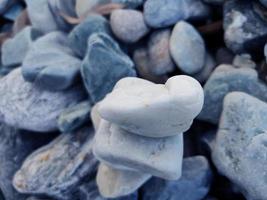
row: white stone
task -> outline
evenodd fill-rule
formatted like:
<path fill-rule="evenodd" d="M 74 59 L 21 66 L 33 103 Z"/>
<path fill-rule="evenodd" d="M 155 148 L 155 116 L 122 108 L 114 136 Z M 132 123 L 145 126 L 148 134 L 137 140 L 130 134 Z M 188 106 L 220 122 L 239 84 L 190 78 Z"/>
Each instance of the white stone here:
<path fill-rule="evenodd" d="M 128 169 L 136 170 L 162 178 L 172 180 L 178 179 L 181 175 L 181 171 L 183 152 L 183 134 L 179 134 L 175 136 L 162 138 L 151 138 L 138 135 L 127 132 L 115 125 L 102 119 L 98 130 L 95 137 L 95 141 L 93 149 L 94 154 L 98 160 L 119 169 Z"/>
<path fill-rule="evenodd" d="M 151 178 L 151 175 L 140 172 L 129 170 L 127 170 L 117 169 L 102 163 L 99 166 L 97 174 L 96 180 L 100 194 L 104 197 L 107 198 L 115 198 L 128 195 L 134 192 L 141 186 L 150 178 Z"/>
<path fill-rule="evenodd" d="M 202 108 L 204 99 L 203 89 L 199 83 L 194 79 L 188 76 L 181 75 L 169 78 L 165 84 L 155 84 L 149 81 L 138 78 L 125 78 L 118 81 L 111 93 L 106 96 L 104 100 L 100 103 L 98 111 L 102 118 L 117 125 L 126 130 L 132 133 L 150 137 L 161 137 L 172 136 L 184 132 L 189 129 L 194 118 L 198 115 Z"/>

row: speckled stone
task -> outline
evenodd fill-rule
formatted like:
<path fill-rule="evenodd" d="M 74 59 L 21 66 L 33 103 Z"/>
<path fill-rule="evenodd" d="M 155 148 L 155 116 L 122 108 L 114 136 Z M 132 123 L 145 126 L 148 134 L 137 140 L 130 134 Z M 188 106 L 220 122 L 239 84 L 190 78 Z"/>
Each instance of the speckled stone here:
<path fill-rule="evenodd" d="M 234 92 L 227 95 L 224 100 L 223 110 L 212 154 L 212 159 L 219 172 L 220 173 L 230 179 L 232 183 L 236 184 L 247 200 L 248 199 L 267 199 L 267 192 L 266 177 L 267 171 L 265 167 L 267 163 L 266 158 L 267 130 L 267 126 L 266 122 L 267 118 L 267 104 L 260 100 L 247 94 L 240 92 Z"/>
<path fill-rule="evenodd" d="M 205 95 L 204 105 L 202 110 L 198 117 L 199 119 L 213 123 L 218 124 L 222 110 L 223 99 L 227 93 L 234 91 L 240 91 L 245 92 L 254 96 L 262 100 L 267 101 L 267 87 L 265 83 L 258 79 L 258 75 L 255 69 L 249 68 L 235 68 L 230 65 L 221 65 L 215 69 L 208 80 L 204 86 L 204 97 Z"/>
<path fill-rule="evenodd" d="M 144 21 L 143 14 L 142 12 L 136 10 L 124 9 L 117 9 L 111 13 L 110 21 L 112 30 L 116 37 L 122 41 L 128 43 L 134 43 L 141 39 L 143 37 L 148 33 L 149 29 L 145 23 Z"/>

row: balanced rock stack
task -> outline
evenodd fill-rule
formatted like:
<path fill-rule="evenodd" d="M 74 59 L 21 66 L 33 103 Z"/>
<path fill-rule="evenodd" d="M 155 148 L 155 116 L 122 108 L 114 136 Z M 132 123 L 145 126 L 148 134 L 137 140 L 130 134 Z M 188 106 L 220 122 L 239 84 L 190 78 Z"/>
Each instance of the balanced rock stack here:
<path fill-rule="evenodd" d="M 97 159 L 101 161 L 97 174 L 97 182 L 101 195 L 108 198 L 114 198 L 132 193 L 152 176 L 158 177 L 169 180 L 175 180 L 180 178 L 182 169 L 183 151 L 183 133 L 189 129 L 194 119 L 202 109 L 204 98 L 202 87 L 196 80 L 188 76 L 182 75 L 169 78 L 165 84 L 155 84 L 149 81 L 138 78 L 132 77 L 121 79 L 115 86 L 112 92 L 109 94 L 98 104 L 94 115 L 98 115 L 98 122 L 94 122 L 97 129 L 93 151 Z"/>

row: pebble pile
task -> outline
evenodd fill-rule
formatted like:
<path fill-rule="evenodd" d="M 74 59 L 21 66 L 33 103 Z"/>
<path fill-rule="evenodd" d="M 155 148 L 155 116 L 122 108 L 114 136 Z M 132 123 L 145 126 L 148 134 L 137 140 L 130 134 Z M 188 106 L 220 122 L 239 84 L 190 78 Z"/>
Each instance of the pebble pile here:
<path fill-rule="evenodd" d="M 267 0 L 0 0 L 0 200 L 267 200 L 267 14 Z"/>

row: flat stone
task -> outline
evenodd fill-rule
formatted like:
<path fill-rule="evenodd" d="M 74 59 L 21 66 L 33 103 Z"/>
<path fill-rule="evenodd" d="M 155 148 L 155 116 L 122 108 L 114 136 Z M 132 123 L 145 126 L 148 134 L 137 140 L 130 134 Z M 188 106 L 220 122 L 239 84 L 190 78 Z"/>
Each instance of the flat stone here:
<path fill-rule="evenodd" d="M 77 104 L 79 102 L 84 98 L 84 94 L 82 89 L 77 87 L 72 88 L 68 90 L 61 92 L 53 92 L 42 90 L 31 83 L 25 81 L 22 76 L 21 68 L 17 68 L 10 73 L 6 76 L 0 79 L 0 96 L 2 97 L 0 100 L 0 121 L 12 126 L 22 129 L 30 130 L 40 132 L 46 132 L 53 131 L 57 130 L 57 118 L 64 109 L 73 104 Z"/>
<path fill-rule="evenodd" d="M 267 126 L 266 122 L 267 118 L 267 104 L 264 102 L 250 95 L 240 92 L 232 92 L 225 97 L 221 119 L 214 146 L 212 153 L 212 160 L 221 174 L 225 176 L 238 186 L 239 190 L 242 192 L 246 199 L 267 199 L 267 192 L 266 177 L 267 171 L 265 167 L 267 163 L 266 158 Z"/>
<path fill-rule="evenodd" d="M 159 30 L 152 33 L 149 38 L 148 43 L 148 55 L 150 60 L 151 70 L 153 74 L 158 75 L 165 75 L 168 73 L 173 72 L 176 68 L 176 67 L 171 57 L 169 49 L 170 47 L 169 43 L 170 39 L 171 33 L 170 29 L 162 29 L 164 30 Z"/>
<path fill-rule="evenodd" d="M 22 69 L 23 76 L 26 81 L 33 82 L 42 88 L 49 90 L 63 90 L 68 88 L 76 84 L 80 77 L 80 69 L 82 62 L 74 56 L 72 50 L 68 45 L 68 40 L 66 34 L 59 32 L 52 32 L 40 38 L 33 43 L 31 48 L 25 58 L 23 62 Z"/>
<path fill-rule="evenodd" d="M 150 178 L 151 178 L 151 175 L 140 172 L 129 170 L 125 170 L 113 168 L 114 167 L 106 165 L 102 163 L 101 163 L 98 169 L 96 180 L 100 193 L 103 197 L 110 198 L 116 198 L 129 195 L 133 193 Z"/>
<path fill-rule="evenodd" d="M 111 32 L 109 23 L 103 16 L 99 15 L 90 15 L 81 23 L 76 26 L 75 27 L 69 34 L 69 37 L 68 35 L 70 45 L 75 53 L 76 53 L 76 55 L 83 59 L 86 54 L 87 50 L 87 44 L 88 40 L 93 33 L 105 33 L 110 34 Z"/>
<path fill-rule="evenodd" d="M 175 181 L 168 181 L 157 178 L 153 178 L 144 185 L 141 189 L 143 196 L 142 200 L 165 200 L 169 199 L 174 200 L 178 199 L 187 200 L 200 200 L 204 198 L 207 194 L 211 185 L 212 177 L 212 172 L 208 162 L 206 158 L 202 156 L 196 156 L 192 157 L 186 158 L 183 161 L 183 168 L 182 175 L 180 179 Z"/>
<path fill-rule="evenodd" d="M 176 24 L 178 21 L 183 20 L 197 20 L 202 19 L 208 17 L 210 12 L 209 7 L 200 0 L 147 0 L 144 4 L 144 16 L 147 24 L 152 27 L 155 28 L 160 28 L 170 26 Z"/>
<path fill-rule="evenodd" d="M 82 102 L 65 109 L 59 116 L 57 121 L 59 130 L 64 133 L 71 132 L 79 128 L 87 122 L 91 121 L 90 120 L 91 105 L 89 101 L 84 101 Z"/>
<path fill-rule="evenodd" d="M 104 98 L 107 93 L 111 92 L 116 82 L 122 78 L 132 76 L 136 76 L 134 65 L 130 58 L 120 48 L 116 41 L 107 35 L 102 33 L 98 33 L 91 36 L 88 42 L 88 50 L 86 56 L 83 61 L 82 65 L 81 72 L 83 79 L 84 84 L 89 94 L 91 101 L 95 103 Z"/>
<path fill-rule="evenodd" d="M 112 12 L 110 18 L 110 22 L 112 30 L 116 37 L 120 40 L 126 43 L 134 43 L 136 42 L 146 35 L 149 31 L 149 29 L 145 23 L 144 19 L 143 14 L 142 12 L 136 10 L 126 9 L 117 9 Z"/>
<path fill-rule="evenodd" d="M 222 110 L 223 99 L 227 93 L 234 91 L 241 91 L 249 94 L 265 101 L 267 101 L 267 87 L 262 81 L 258 79 L 258 75 L 255 69 L 249 68 L 235 68 L 230 65 L 221 65 L 215 69 L 206 83 L 204 87 L 204 97 L 205 95 L 204 105 L 202 110 L 197 119 L 199 119 L 216 124 L 219 122 L 220 117 Z"/>
<path fill-rule="evenodd" d="M 104 197 L 100 195 L 95 179 L 88 177 L 89 180 L 86 180 L 86 182 L 82 184 L 79 188 L 78 193 L 76 197 L 77 197 L 81 200 L 110 200 L 115 199 L 114 198 L 110 199 L 111 198 L 104 198 Z M 117 198 L 115 198 L 116 200 L 138 200 L 138 191 L 137 191 L 130 195 Z"/>
<path fill-rule="evenodd" d="M 38 30 L 45 34 L 46 33 L 47 33 L 58 30 L 58 26 L 56 22 L 49 6 L 48 0 L 37 0 L 39 1 L 33 0 L 25 0 L 25 1 L 27 5 L 27 9 L 30 20 L 33 27 Z"/>
<path fill-rule="evenodd" d="M 184 72 L 188 74 L 194 74 L 200 71 L 203 67 L 205 63 L 205 55 L 206 53 L 204 40 L 194 27 L 188 23 L 183 21 L 179 21 L 175 26 L 172 32 L 172 34 L 170 40 L 170 52 L 172 57 L 179 68 Z"/>
<path fill-rule="evenodd" d="M 13 128 L 3 124 L 0 124 L 0 138 L 1 136 L 0 145 L 0 186 L 2 194 L 5 198 L 2 199 L 0 195 L 0 200 L 24 200 L 28 197 L 26 195 L 18 193 L 12 185 L 12 179 L 15 173 L 20 167 L 25 158 L 33 151 L 43 145 L 49 142 L 53 137 L 53 135 L 40 135 L 25 131 L 21 131 L 16 128 Z"/>
<path fill-rule="evenodd" d="M 252 51 L 256 51 L 263 48 L 265 42 L 267 38 L 267 20 L 261 16 L 265 11 L 255 4 L 257 2 L 246 0 L 231 0 L 225 2 L 224 7 L 224 18 L 223 16 L 224 37 L 226 46 L 234 52 L 237 53 L 243 53 Z"/>
<path fill-rule="evenodd" d="M 69 200 L 74 199 L 76 187 L 79 186 L 82 179 L 96 171 L 97 162 L 92 153 L 92 146 L 94 134 L 92 129 L 88 128 L 85 128 L 73 133 L 63 134 L 58 137 L 47 145 L 40 148 L 27 157 L 22 166 L 17 172 L 14 177 L 13 182 L 14 187 L 20 192 L 23 193 L 35 195 L 45 195 L 53 198 L 65 200 Z"/>
<path fill-rule="evenodd" d="M 162 138 L 150 138 L 141 136 L 125 131 L 114 124 L 112 124 L 102 119 L 100 126 L 96 134 L 94 146 L 94 154 L 99 161 L 111 165 L 116 168 L 130 170 L 128 169 L 135 170 L 165 179 L 174 180 L 179 178 L 181 174 L 181 168 L 183 153 L 183 134 L 179 134 L 175 136 Z"/>
<path fill-rule="evenodd" d="M 31 47 L 34 40 L 35 40 L 41 35 L 40 32 L 33 28 L 29 26 L 27 26 L 12 38 L 5 41 L 2 46 L 1 51 L 1 57 L 2 65 L 5 67 L 16 67 L 21 65 L 27 53 Z"/>
<path fill-rule="evenodd" d="M 106 96 L 99 106 L 98 112 L 102 118 L 113 123 L 130 132 L 140 135 L 150 137 L 164 137 L 176 135 L 189 129 L 194 118 L 198 115 L 202 108 L 204 96 L 201 85 L 194 79 L 188 76 L 181 75 L 172 77 L 164 84 L 155 84 L 149 81 L 143 79 L 132 77 L 121 79 L 116 85 L 111 93 Z"/>
<path fill-rule="evenodd" d="M 149 55 L 148 50 L 147 48 L 141 47 L 142 48 L 137 48 L 133 53 L 133 60 L 135 64 L 136 69 L 139 76 L 141 78 L 157 83 L 161 83 L 161 84 L 166 82 L 168 78 L 167 75 L 156 75 L 153 71 L 153 67 L 151 63 L 151 59 Z M 164 52 L 166 53 L 166 49 Z"/>

